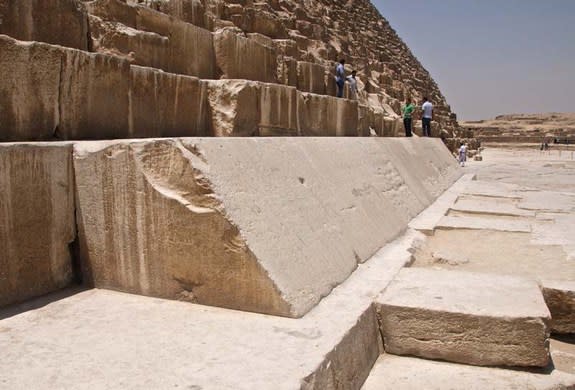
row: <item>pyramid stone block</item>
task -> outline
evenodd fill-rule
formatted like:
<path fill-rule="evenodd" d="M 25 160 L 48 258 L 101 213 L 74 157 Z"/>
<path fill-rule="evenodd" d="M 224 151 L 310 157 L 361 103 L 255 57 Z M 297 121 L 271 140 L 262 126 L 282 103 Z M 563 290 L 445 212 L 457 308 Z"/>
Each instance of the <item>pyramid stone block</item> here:
<path fill-rule="evenodd" d="M 417 268 L 402 270 L 377 300 L 386 353 L 414 356 L 482 366 L 534 366 L 545 367 L 549 361 L 549 328 L 550 316 L 537 282 L 514 277 Z"/>
<path fill-rule="evenodd" d="M 2 115 L 2 130 L 0 140 L 29 140 L 119 138 L 128 136 L 128 95 L 130 80 L 130 70 L 129 63 L 116 57 L 102 55 L 40 43 L 21 42 L 5 36 L 0 36 L 0 68 L 2 72 L 14 76 L 0 79 L 0 99 L 4 99 L 0 108 Z"/>
<path fill-rule="evenodd" d="M 69 246 L 75 239 L 73 176 L 72 167 L 72 145 L 59 143 L 29 144 L 20 144 L 0 143 L 0 306 L 22 301 L 34 297 L 68 286 L 74 278 Z"/>
<path fill-rule="evenodd" d="M 207 85 L 194 77 L 166 73 L 150 68 L 131 66 L 130 106 L 130 136 L 135 138 L 156 137 L 197 136 L 211 136 L 208 114 Z"/>
<path fill-rule="evenodd" d="M 363 138 L 348 142 L 343 138 L 312 139 L 308 138 L 189 138 L 139 141 L 84 142 L 76 144 L 74 161 L 78 196 L 78 221 L 87 280 L 92 280 L 95 286 L 173 299 L 181 299 L 205 304 L 299 318 L 312 308 L 337 285 L 347 278 L 355 268 L 405 229 L 408 222 L 434 199 L 433 192 L 413 184 L 413 168 L 399 169 L 406 149 L 425 157 L 428 163 L 422 174 L 434 176 L 434 191 L 441 192 L 459 176 L 456 164 L 440 141 L 427 139 L 409 143 L 402 140 Z M 417 191 L 426 191 L 426 201 L 413 195 Z M 436 158 L 444 153 L 448 158 Z"/>
<path fill-rule="evenodd" d="M 49 1 L 27 0 L 0 0 L 0 34 L 5 34 L 23 41 L 38 41 L 84 50 L 88 50 L 88 30 L 87 15 L 81 4 L 74 0 L 55 0 Z"/>
<path fill-rule="evenodd" d="M 322 95 L 298 92 L 298 117 L 300 134 L 304 136 L 355 136 L 357 132 L 358 122 L 358 105 L 357 101 L 343 99 Z"/>

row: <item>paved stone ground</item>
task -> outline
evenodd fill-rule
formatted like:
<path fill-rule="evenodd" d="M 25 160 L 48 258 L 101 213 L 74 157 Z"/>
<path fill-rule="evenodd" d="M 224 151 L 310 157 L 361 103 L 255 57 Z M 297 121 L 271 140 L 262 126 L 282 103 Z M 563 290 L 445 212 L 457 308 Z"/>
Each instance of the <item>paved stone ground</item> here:
<path fill-rule="evenodd" d="M 575 280 L 575 163 L 570 152 L 555 150 L 543 152 L 525 149 L 487 149 L 483 152 L 484 162 L 470 161 L 464 169 L 466 173 L 475 174 L 477 180 L 468 184 L 448 213 L 451 219 L 461 218 L 462 225 L 465 220 L 480 221 L 488 220 L 492 223 L 474 229 L 467 223 L 467 228 L 437 229 L 416 252 L 414 266 L 503 274 L 516 275 L 539 280 Z M 575 372 L 575 346 L 573 338 L 553 339 L 551 346 L 555 367 L 568 372 Z M 518 232 L 508 227 L 516 224 L 530 226 L 529 232 Z"/>

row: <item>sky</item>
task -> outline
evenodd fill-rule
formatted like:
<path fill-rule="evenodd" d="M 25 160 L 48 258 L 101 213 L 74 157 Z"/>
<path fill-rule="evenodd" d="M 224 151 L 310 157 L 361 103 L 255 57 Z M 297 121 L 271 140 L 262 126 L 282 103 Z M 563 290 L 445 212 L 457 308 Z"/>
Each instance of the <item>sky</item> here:
<path fill-rule="evenodd" d="M 371 0 L 436 81 L 459 120 L 489 119 L 501 114 L 514 113 L 575 112 L 575 0 Z"/>

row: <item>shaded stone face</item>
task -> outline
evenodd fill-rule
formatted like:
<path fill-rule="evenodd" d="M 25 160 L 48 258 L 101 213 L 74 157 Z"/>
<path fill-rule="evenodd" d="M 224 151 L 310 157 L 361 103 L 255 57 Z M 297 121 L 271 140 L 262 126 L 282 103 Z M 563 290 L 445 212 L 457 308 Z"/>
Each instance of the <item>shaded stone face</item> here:
<path fill-rule="evenodd" d="M 80 2 L 73 0 L 58 0 L 48 1 L 26 0 L 0 0 L 0 34 L 8 35 L 20 40 L 29 41 L 39 41 L 88 51 L 88 30 L 87 15 Z"/>
<path fill-rule="evenodd" d="M 72 260 L 69 246 L 75 239 L 73 176 L 72 167 L 72 144 L 0 144 L 0 306 L 22 301 L 68 286 L 73 280 Z"/>

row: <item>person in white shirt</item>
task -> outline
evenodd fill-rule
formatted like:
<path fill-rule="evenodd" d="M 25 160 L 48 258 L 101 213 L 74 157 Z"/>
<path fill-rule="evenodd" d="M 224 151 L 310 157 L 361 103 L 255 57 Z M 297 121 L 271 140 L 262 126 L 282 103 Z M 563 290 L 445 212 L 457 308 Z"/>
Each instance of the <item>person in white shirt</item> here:
<path fill-rule="evenodd" d="M 467 159 L 467 145 L 464 143 L 460 145 L 459 151 L 459 155 L 458 160 L 461 167 L 464 167 Z"/>
<path fill-rule="evenodd" d="M 424 99 L 424 103 L 422 106 L 422 122 L 423 136 L 427 137 L 431 136 L 431 122 L 433 118 L 433 105 L 426 96 Z"/>
<path fill-rule="evenodd" d="M 347 82 L 349 83 L 350 91 L 350 99 L 352 100 L 356 100 L 357 98 L 357 87 L 356 70 L 352 71 L 351 75 L 347 77 Z"/>

